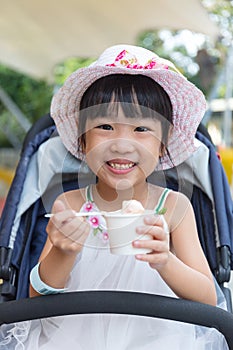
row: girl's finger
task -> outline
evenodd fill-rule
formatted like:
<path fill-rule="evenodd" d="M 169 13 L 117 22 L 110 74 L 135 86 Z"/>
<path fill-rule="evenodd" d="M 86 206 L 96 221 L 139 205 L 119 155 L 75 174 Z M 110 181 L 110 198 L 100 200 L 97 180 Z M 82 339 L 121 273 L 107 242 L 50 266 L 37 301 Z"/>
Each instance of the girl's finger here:
<path fill-rule="evenodd" d="M 140 226 L 136 228 L 136 233 L 143 236 L 148 234 L 151 235 L 154 239 L 161 240 L 165 240 L 167 235 L 163 228 L 164 227 L 156 226 L 152 226 L 146 225 L 144 226 Z"/>
<path fill-rule="evenodd" d="M 66 236 L 71 240 L 78 243 L 82 244 L 86 239 L 90 231 L 91 226 L 90 225 L 88 222 L 79 220 L 76 226 L 73 226 L 74 224 L 72 221 L 72 225 L 74 228 L 75 229 L 71 231 L 71 228 L 68 232 Z M 74 221 L 76 221 L 75 219 Z"/>
<path fill-rule="evenodd" d="M 56 200 L 53 205 L 52 213 L 53 211 L 53 213 L 57 213 L 65 210 L 66 208 L 64 204 L 61 200 Z"/>
<path fill-rule="evenodd" d="M 73 219 L 75 219 L 75 213 L 73 210 L 67 209 L 66 210 L 59 212 L 55 213 L 51 219 L 49 220 L 49 224 L 51 224 L 55 226 L 58 230 L 64 225 Z M 81 218 L 80 218 L 81 220 L 83 219 Z"/>
<path fill-rule="evenodd" d="M 139 248 L 148 249 L 152 250 L 152 252 L 147 254 L 159 253 L 164 252 L 169 250 L 168 244 L 166 241 L 154 240 L 138 240 L 133 242 L 133 246 Z"/>
<path fill-rule="evenodd" d="M 154 225 L 163 227 L 163 221 L 160 215 L 158 215 L 154 214 L 156 215 L 151 215 L 145 216 L 144 221 L 144 222 L 146 225 L 150 225 L 154 226 Z"/>
<path fill-rule="evenodd" d="M 135 256 L 137 260 L 143 261 L 148 263 L 154 268 L 158 268 L 166 264 L 169 258 L 169 254 L 165 252 L 164 253 L 146 254 L 138 254 Z"/>

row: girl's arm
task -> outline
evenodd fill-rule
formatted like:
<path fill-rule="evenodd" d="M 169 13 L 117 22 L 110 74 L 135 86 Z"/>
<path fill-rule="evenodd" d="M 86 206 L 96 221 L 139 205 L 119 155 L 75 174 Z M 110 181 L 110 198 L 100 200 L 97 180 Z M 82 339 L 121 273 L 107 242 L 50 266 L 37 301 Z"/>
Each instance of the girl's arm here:
<path fill-rule="evenodd" d="M 53 213 L 56 213 L 50 220 L 47 226 L 48 237 L 39 260 L 40 261 L 39 274 L 42 281 L 49 286 L 57 289 L 64 288 L 69 278 L 69 276 L 75 262 L 77 255 L 81 250 L 90 230 L 90 226 L 88 222 L 84 221 L 80 217 L 76 217 L 73 210 L 67 209 L 62 201 L 59 200 L 54 202 Z M 30 295 L 31 297 L 39 295 L 30 284 Z"/>
<path fill-rule="evenodd" d="M 171 230 L 170 235 L 171 241 L 169 245 L 167 234 L 164 232 L 162 220 L 152 216 L 147 218 L 146 226 L 139 228 L 138 233 L 142 234 L 142 231 L 152 234 L 153 240 L 149 241 L 135 241 L 134 245 L 153 249 L 153 253 L 136 256 L 140 260 L 148 262 L 152 268 L 156 269 L 164 280 L 178 297 L 209 304 L 216 305 L 217 299 L 214 283 L 211 272 L 199 241 L 194 214 L 191 204 L 185 196 L 180 194 L 170 193 L 167 200 L 168 211 L 167 220 Z"/>

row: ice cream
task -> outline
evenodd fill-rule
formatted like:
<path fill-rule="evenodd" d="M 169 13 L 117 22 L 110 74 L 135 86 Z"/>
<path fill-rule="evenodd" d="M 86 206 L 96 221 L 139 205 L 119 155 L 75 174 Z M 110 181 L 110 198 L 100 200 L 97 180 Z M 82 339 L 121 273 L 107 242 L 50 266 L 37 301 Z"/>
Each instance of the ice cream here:
<path fill-rule="evenodd" d="M 132 245 L 132 242 L 136 240 L 151 240 L 151 234 L 141 234 L 141 235 L 136 232 L 138 227 L 145 225 L 144 221 L 145 215 L 151 215 L 155 212 L 152 210 L 146 210 L 140 202 L 136 200 L 132 199 L 133 200 L 123 201 L 121 209 L 113 212 L 109 212 L 105 215 L 107 226 L 109 238 L 109 242 L 110 250 L 112 254 L 126 255 L 145 254 L 151 252 L 151 248 L 138 248 Z"/>
<path fill-rule="evenodd" d="M 122 214 L 142 214 L 144 212 L 144 208 L 140 202 L 136 200 L 129 200 L 127 201 L 123 201 L 122 205 L 122 209 L 121 210 Z"/>

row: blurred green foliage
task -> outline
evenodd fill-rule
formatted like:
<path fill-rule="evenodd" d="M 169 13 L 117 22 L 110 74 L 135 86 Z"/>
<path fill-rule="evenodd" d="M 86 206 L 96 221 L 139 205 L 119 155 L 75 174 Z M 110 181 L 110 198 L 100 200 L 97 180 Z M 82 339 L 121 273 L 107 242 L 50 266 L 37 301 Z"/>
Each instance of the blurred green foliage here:
<path fill-rule="evenodd" d="M 53 91 L 53 86 L 44 81 L 37 80 L 2 65 L 0 65 L 0 85 L 13 101 L 20 109 L 29 121 L 33 123 L 44 114 L 48 112 Z M 25 135 L 25 132 L 18 122 L 0 101 L 0 147 L 11 147 L 13 146 L 17 148 L 22 142 Z"/>
<path fill-rule="evenodd" d="M 89 58 L 77 58 L 73 57 L 66 60 L 66 61 L 59 64 L 54 68 L 54 84 L 50 84 L 43 80 L 37 80 L 2 65 L 0 65 L 0 85 L 13 101 L 20 109 L 29 121 L 33 123 L 43 115 L 49 112 L 51 100 L 55 87 L 58 87 L 63 84 L 65 80 L 71 73 L 77 69 L 90 64 L 94 60 Z M 25 136 L 25 132 L 18 122 L 0 101 L 0 147 L 14 147 L 18 148 Z"/>
<path fill-rule="evenodd" d="M 71 57 L 69 58 L 63 62 L 56 65 L 54 69 L 54 73 L 55 83 L 57 86 L 61 86 L 69 75 L 73 72 L 82 67 L 90 65 L 94 60 L 95 59 L 89 58 L 81 58 Z"/>
<path fill-rule="evenodd" d="M 42 80 L 37 80 L 4 66 L 0 65 L 0 78 L 1 86 L 13 100 L 17 104 L 30 121 L 32 122 L 36 120 L 48 110 L 53 92 L 53 86 Z M 4 106 L 0 103 L 0 114 L 4 111 Z"/>

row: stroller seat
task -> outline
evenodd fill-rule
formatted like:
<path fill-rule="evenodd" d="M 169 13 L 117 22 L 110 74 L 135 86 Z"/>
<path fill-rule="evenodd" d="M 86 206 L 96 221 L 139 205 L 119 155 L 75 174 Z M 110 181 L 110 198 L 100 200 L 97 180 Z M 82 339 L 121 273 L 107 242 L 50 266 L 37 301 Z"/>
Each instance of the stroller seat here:
<path fill-rule="evenodd" d="M 22 155 L 6 203 L 1 220 L 0 229 L 0 277 L 2 281 L 0 288 L 1 293 L 0 318 L 1 323 L 10 323 L 21 320 L 65 314 L 67 312 L 73 313 L 92 312 L 108 312 L 137 313 L 141 315 L 150 314 L 151 317 L 177 318 L 183 321 L 216 327 L 225 334 L 228 343 L 233 350 L 233 338 L 230 334 L 229 325 L 233 326 L 233 321 L 231 312 L 231 297 L 229 289 L 225 287 L 225 282 L 229 282 L 229 277 L 232 266 L 232 201 L 225 182 L 224 174 L 220 162 L 217 169 L 222 176 L 221 185 L 216 189 L 213 185 L 215 176 L 211 170 L 212 162 L 211 156 L 214 160 L 216 172 L 217 159 L 214 155 L 211 143 L 201 133 L 197 133 L 196 141 L 200 146 L 193 156 L 176 168 L 164 172 L 154 173 L 149 177 L 148 181 L 183 192 L 190 198 L 194 208 L 201 243 L 210 265 L 211 269 L 224 293 L 227 301 L 228 312 L 213 307 L 183 300 L 167 300 L 169 308 L 164 306 L 163 298 L 159 299 L 159 306 L 155 300 L 149 300 L 152 296 L 141 296 L 127 293 L 111 292 L 105 298 L 106 304 L 96 302 L 103 292 L 76 292 L 74 296 L 76 300 L 76 307 L 72 308 L 66 295 L 48 296 L 28 299 L 29 272 L 36 263 L 46 238 L 45 228 L 47 221 L 43 214 L 51 211 L 51 207 L 56 197 L 62 192 L 75 188 L 80 188 L 96 182 L 96 178 L 82 161 L 75 158 L 67 152 L 61 141 L 51 120 L 47 116 L 50 125 L 37 133 L 24 144 Z M 226 207 L 225 213 L 219 213 L 219 207 L 216 198 L 223 187 L 220 200 Z M 133 295 L 134 305 L 128 301 Z M 136 302 L 137 298 L 143 298 L 144 302 Z M 41 302 L 47 307 L 41 310 Z M 26 311 L 25 306 L 30 307 L 31 312 Z M 66 305 L 67 309 L 62 308 L 60 304 Z M 66 300 L 65 304 L 60 299 Z"/>

